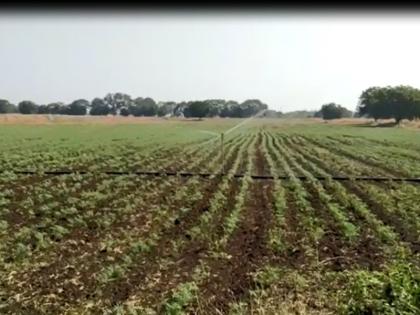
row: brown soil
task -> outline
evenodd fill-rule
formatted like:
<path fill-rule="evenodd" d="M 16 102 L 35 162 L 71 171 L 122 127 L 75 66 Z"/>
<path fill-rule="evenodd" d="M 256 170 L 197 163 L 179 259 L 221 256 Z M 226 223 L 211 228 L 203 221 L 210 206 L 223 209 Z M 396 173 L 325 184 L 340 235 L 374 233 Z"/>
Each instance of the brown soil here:
<path fill-rule="evenodd" d="M 212 258 L 209 263 L 211 276 L 205 280 L 200 289 L 199 298 L 201 303 L 200 308 L 203 314 L 216 314 L 219 312 L 226 314 L 232 301 L 236 301 L 247 298 L 250 290 L 253 286 L 251 274 L 270 260 L 271 253 L 267 244 L 267 233 L 271 220 L 270 201 L 271 187 L 271 183 L 253 182 L 251 189 L 251 197 L 248 201 L 243 213 L 242 219 L 238 228 L 230 239 L 226 247 L 226 252 L 231 258 L 227 260 L 222 258 Z"/>
<path fill-rule="evenodd" d="M 271 260 L 272 254 L 268 246 L 268 237 L 267 232 L 273 220 L 271 207 L 272 195 L 272 182 L 267 182 L 255 181 L 251 184 L 250 191 L 250 198 L 246 200 L 245 208 L 241 214 L 241 220 L 237 228 L 232 236 L 227 243 L 225 251 L 230 258 L 226 260 L 222 258 L 212 258 L 209 262 L 211 276 L 204 281 L 200 288 L 199 296 L 200 302 L 200 309 L 203 314 L 227 313 L 230 302 L 248 298 L 249 290 L 254 286 L 251 274 L 266 263 Z M 258 144 L 255 162 L 255 169 L 259 171 L 263 170 L 266 163 L 261 152 L 261 148 Z"/>

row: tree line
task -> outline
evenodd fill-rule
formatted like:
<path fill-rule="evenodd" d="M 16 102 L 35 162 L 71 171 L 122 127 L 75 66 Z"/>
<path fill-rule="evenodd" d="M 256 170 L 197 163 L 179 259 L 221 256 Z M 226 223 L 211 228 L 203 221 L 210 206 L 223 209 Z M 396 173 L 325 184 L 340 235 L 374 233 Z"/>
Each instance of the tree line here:
<path fill-rule="evenodd" d="M 39 105 L 31 101 L 25 100 L 15 105 L 4 99 L 0 99 L 0 113 L 42 114 L 79 115 L 88 115 L 99 116 L 103 115 L 140 116 L 173 116 L 196 117 L 200 118 L 205 117 L 250 117 L 264 110 L 268 110 L 268 105 L 257 99 L 248 99 L 241 103 L 231 100 L 227 101 L 222 99 L 213 99 L 198 101 L 176 102 L 157 102 L 149 97 L 144 98 L 138 97 L 133 99 L 130 95 L 122 93 L 108 93 L 104 98 L 95 98 L 90 102 L 85 99 L 78 99 L 69 104 L 65 104 L 61 102 L 57 102 Z M 271 110 L 264 115 L 271 117 L 276 116 L 282 113 Z"/>
<path fill-rule="evenodd" d="M 90 102 L 84 99 L 78 99 L 69 104 L 65 104 L 61 102 L 56 102 L 44 105 L 39 105 L 31 101 L 26 100 L 15 105 L 4 99 L 0 99 L 0 113 L 43 114 L 82 115 L 88 115 L 155 116 L 161 117 L 165 116 L 204 117 L 233 117 L 237 118 L 250 117 L 264 110 L 264 117 L 278 118 L 282 117 L 286 118 L 295 116 L 277 111 L 268 109 L 268 105 L 257 99 L 249 99 L 241 103 L 231 100 L 215 99 L 181 102 L 156 102 L 150 97 L 143 98 L 139 97 L 133 99 L 130 95 L 122 93 L 108 93 L 104 98 L 95 98 Z M 398 123 L 404 119 L 412 120 L 420 118 L 420 90 L 410 86 L 400 85 L 399 86 L 371 87 L 363 91 L 359 98 L 359 102 L 354 113 L 339 104 L 333 103 L 323 104 L 320 110 L 314 112 L 306 111 L 300 111 L 294 112 L 296 117 L 319 117 L 326 120 L 350 117 L 367 117 L 377 119 L 394 119 Z"/>
<path fill-rule="evenodd" d="M 399 86 L 371 87 L 363 91 L 360 96 L 358 104 L 354 113 L 339 104 L 334 103 L 324 104 L 319 111 L 315 112 L 314 117 L 320 117 L 326 120 L 343 118 L 348 117 L 365 117 L 372 118 L 376 121 L 379 119 L 395 119 L 395 123 L 400 123 L 402 119 L 413 120 L 420 118 L 420 90 L 410 86 L 400 85 Z"/>

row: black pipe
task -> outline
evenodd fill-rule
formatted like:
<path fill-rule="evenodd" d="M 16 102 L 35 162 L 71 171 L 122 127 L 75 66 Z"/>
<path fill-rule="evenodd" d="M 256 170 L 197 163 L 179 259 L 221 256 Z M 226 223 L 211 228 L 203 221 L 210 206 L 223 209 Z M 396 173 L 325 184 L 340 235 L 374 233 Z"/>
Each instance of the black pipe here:
<path fill-rule="evenodd" d="M 79 174 L 83 175 L 88 174 L 123 175 L 133 175 L 158 176 L 156 177 L 165 176 L 169 176 L 190 177 L 194 176 L 207 178 L 224 176 L 223 174 L 203 173 L 179 172 L 157 171 L 110 171 L 94 172 L 84 171 L 64 170 L 62 171 L 10 171 L 15 174 L 30 175 L 62 175 Z M 420 182 L 420 178 L 384 177 L 354 176 L 353 177 L 347 176 L 332 176 L 328 177 L 322 176 L 313 176 L 314 179 L 321 180 L 327 180 L 329 177 L 331 180 L 344 181 L 348 180 L 363 181 L 395 181 L 400 182 L 404 181 L 409 182 Z M 282 180 L 290 180 L 292 177 L 285 175 L 275 177 L 271 175 L 250 175 L 250 178 L 257 180 L 272 180 L 276 178 Z M 234 174 L 233 178 L 241 178 L 247 175 L 244 174 Z M 303 176 L 296 176 L 297 179 L 302 180 L 309 180 L 310 178 Z M 0 171 L 0 173 L 4 173 L 6 171 Z"/>

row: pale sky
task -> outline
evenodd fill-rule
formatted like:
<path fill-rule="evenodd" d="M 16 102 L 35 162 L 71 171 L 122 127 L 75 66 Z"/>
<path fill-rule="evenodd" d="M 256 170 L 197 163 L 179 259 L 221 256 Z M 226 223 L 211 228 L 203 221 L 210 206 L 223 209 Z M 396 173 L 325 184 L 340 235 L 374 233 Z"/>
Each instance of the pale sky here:
<path fill-rule="evenodd" d="M 250 98 L 257 98 L 268 104 L 270 108 L 283 111 L 318 109 L 323 103 L 336 102 L 354 111 L 361 91 L 371 86 L 408 84 L 420 89 L 420 14 L 377 15 L 354 13 L 345 15 L 335 12 L 324 14 L 285 12 L 234 14 L 222 11 L 209 13 L 172 13 L 94 14 L 83 13 L 60 14 L 56 13 L 44 14 L 38 13 L 14 15 L 3 13 L 0 17 L 0 97 L 16 103 L 22 100 L 31 100 L 41 104 L 57 101 L 70 102 L 79 98 L 92 99 L 110 92 L 123 92 L 135 97 L 151 97 L 158 101 L 176 101 L 220 98 L 241 101 Z"/>

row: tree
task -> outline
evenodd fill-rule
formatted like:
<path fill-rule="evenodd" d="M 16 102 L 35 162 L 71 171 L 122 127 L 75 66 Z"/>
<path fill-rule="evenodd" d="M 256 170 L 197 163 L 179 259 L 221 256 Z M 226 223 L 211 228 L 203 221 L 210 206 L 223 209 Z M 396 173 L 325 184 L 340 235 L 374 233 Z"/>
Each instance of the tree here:
<path fill-rule="evenodd" d="M 94 98 L 91 103 L 91 108 L 89 114 L 92 115 L 98 116 L 101 115 L 107 115 L 110 113 L 110 109 L 104 100 L 100 98 Z"/>
<path fill-rule="evenodd" d="M 18 105 L 18 109 L 21 114 L 36 114 L 38 106 L 34 102 L 30 101 L 21 101 Z"/>
<path fill-rule="evenodd" d="M 185 111 L 186 111 L 190 103 L 184 102 L 179 102 L 181 103 L 177 103 L 173 111 L 174 116 L 178 116 L 177 117 L 185 115 Z M 187 114 L 188 116 L 188 113 Z"/>
<path fill-rule="evenodd" d="M 232 117 L 233 115 L 233 109 L 240 105 L 238 103 L 238 102 L 230 100 L 223 105 L 220 111 L 220 117 Z"/>
<path fill-rule="evenodd" d="M 156 103 L 153 99 L 148 97 L 144 98 L 139 97 L 134 100 L 132 104 L 129 108 L 130 113 L 134 116 L 155 116 L 157 113 L 158 107 Z"/>
<path fill-rule="evenodd" d="M 223 108 L 226 103 L 226 101 L 222 99 L 210 99 L 203 101 L 206 102 L 208 104 L 209 108 L 208 118 L 209 117 L 213 117 L 220 116 Z"/>
<path fill-rule="evenodd" d="M 123 116 L 127 117 L 128 116 L 130 115 L 130 110 L 127 108 L 122 108 L 120 111 L 120 115 Z"/>
<path fill-rule="evenodd" d="M 240 106 L 242 110 L 242 116 L 240 117 L 250 117 L 255 115 L 263 110 L 267 110 L 268 106 L 257 99 L 251 99 L 244 101 Z"/>
<path fill-rule="evenodd" d="M 162 117 L 168 115 L 172 115 L 174 114 L 174 110 L 176 106 L 176 103 L 174 102 L 162 102 L 158 103 L 157 115 L 160 117 Z"/>
<path fill-rule="evenodd" d="M 372 87 L 362 92 L 362 93 L 359 99 L 359 104 L 357 110 L 360 117 L 366 116 L 371 117 L 375 119 L 375 121 L 381 118 L 383 119 L 387 119 L 392 117 L 388 107 L 389 104 L 387 104 L 389 96 L 389 92 L 388 87 L 384 88 L 376 87 Z"/>
<path fill-rule="evenodd" d="M 118 92 L 119 93 L 109 93 L 105 96 L 104 101 L 107 105 L 109 109 L 110 114 L 114 115 L 118 115 L 119 114 L 121 109 L 124 108 L 128 108 L 132 105 L 132 101 L 130 96 L 127 94 L 122 93 Z"/>
<path fill-rule="evenodd" d="M 406 119 L 412 120 L 420 117 L 420 90 L 414 88 L 410 86 L 401 85 L 393 87 L 389 86 L 383 87 L 371 87 L 362 92 L 357 109 L 357 113 L 361 117 L 365 116 L 374 118 L 375 120 L 382 119 L 386 119 L 395 118 L 396 123 L 400 123 L 401 120 Z"/>
<path fill-rule="evenodd" d="M 48 108 L 48 106 L 46 105 L 40 105 L 39 104 L 37 113 L 40 114 L 47 114 L 49 113 Z"/>
<path fill-rule="evenodd" d="M 88 108 L 90 104 L 89 101 L 88 101 L 84 99 L 79 99 L 74 101 L 69 105 L 67 106 L 66 110 L 66 114 L 71 115 L 86 115 L 87 111 Z"/>
<path fill-rule="evenodd" d="M 267 110 L 268 106 L 257 99 L 249 99 L 240 104 L 236 102 L 228 102 L 227 107 L 224 107 L 221 112 L 221 117 L 236 117 L 241 118 L 254 116 L 255 115 L 263 110 Z"/>
<path fill-rule="evenodd" d="M 202 118 L 207 116 L 210 110 L 210 106 L 207 102 L 201 101 L 194 101 L 189 103 L 187 107 L 184 111 L 184 115 L 187 117 L 196 117 L 201 119 Z"/>
<path fill-rule="evenodd" d="M 66 108 L 64 103 L 60 102 L 54 102 L 47 105 L 47 109 L 49 114 L 65 114 L 65 108 Z"/>
<path fill-rule="evenodd" d="M 346 117 L 350 117 L 352 116 L 352 112 L 345 108 L 340 105 L 338 105 L 334 103 L 330 103 L 328 104 L 324 104 L 321 109 L 320 112 L 323 119 L 326 120 L 337 119 Z"/>
<path fill-rule="evenodd" d="M 11 104 L 8 100 L 2 99 L 0 99 L 0 114 L 12 113 L 16 113 L 17 111 L 17 107 L 13 104 Z"/>

